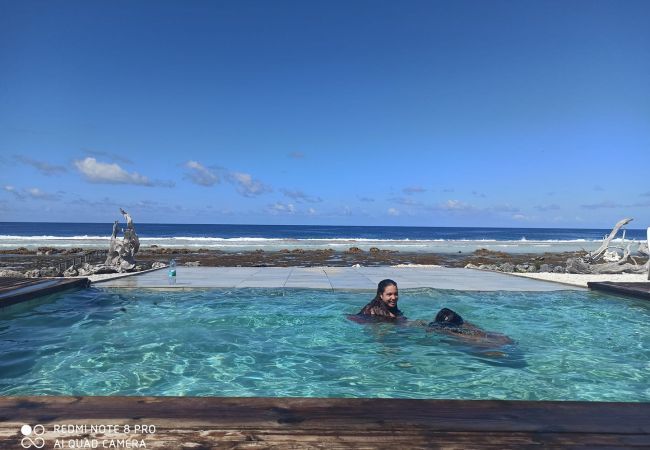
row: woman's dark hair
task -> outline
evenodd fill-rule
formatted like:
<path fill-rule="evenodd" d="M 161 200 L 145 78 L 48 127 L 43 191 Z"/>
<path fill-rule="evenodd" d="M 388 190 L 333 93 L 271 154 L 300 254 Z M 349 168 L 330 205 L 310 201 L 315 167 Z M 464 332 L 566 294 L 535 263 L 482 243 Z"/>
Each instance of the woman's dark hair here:
<path fill-rule="evenodd" d="M 385 279 L 381 281 L 380 281 L 378 285 L 377 292 L 375 298 L 372 300 L 379 300 L 381 295 L 389 285 L 394 285 L 397 289 L 397 283 L 394 281 L 390 279 Z"/>
<path fill-rule="evenodd" d="M 447 308 L 442 308 L 438 313 L 435 318 L 434 322 L 429 325 L 436 326 L 443 326 L 447 327 L 456 326 L 462 325 L 464 322 L 461 316 L 457 313 Z"/>

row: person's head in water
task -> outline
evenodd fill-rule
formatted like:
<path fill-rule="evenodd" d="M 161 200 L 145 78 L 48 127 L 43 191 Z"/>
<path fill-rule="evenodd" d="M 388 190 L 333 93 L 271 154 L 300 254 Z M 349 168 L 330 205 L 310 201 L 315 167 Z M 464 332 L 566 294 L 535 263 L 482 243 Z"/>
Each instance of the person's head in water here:
<path fill-rule="evenodd" d="M 434 326 L 453 327 L 462 325 L 464 322 L 461 316 L 457 313 L 447 308 L 442 308 L 438 313 L 435 318 L 434 322 L 430 323 L 430 326 Z"/>
<path fill-rule="evenodd" d="M 385 279 L 378 283 L 377 293 L 375 299 L 383 302 L 387 306 L 392 309 L 397 307 L 398 299 L 398 290 L 396 282 L 390 279 Z"/>

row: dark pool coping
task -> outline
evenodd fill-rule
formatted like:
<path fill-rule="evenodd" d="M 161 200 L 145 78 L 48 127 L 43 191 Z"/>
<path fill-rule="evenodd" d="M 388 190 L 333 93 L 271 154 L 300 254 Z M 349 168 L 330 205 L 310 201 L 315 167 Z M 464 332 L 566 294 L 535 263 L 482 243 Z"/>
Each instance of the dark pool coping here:
<path fill-rule="evenodd" d="M 588 286 L 590 289 L 608 293 L 609 294 L 613 294 L 638 298 L 646 300 L 650 300 L 650 282 L 589 282 Z"/>
<path fill-rule="evenodd" d="M 65 290 L 83 288 L 87 287 L 91 284 L 87 278 L 37 278 L 33 279 L 17 278 L 2 278 L 3 288 L 0 294 L 0 308 L 12 305 L 50 294 L 57 293 Z"/>

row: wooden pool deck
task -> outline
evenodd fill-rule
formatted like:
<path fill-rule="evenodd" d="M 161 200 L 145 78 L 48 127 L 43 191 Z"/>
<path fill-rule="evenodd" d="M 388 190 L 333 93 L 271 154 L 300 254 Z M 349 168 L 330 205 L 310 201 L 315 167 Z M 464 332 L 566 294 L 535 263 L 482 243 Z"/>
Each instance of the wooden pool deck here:
<path fill-rule="evenodd" d="M 73 288 L 85 287 L 89 286 L 89 280 L 85 278 L 25 278 L 0 277 L 0 308 L 38 297 Z"/>
<path fill-rule="evenodd" d="M 650 403 L 566 402 L 368 399 L 162 397 L 0 397 L 0 448 L 21 448 L 21 426 L 43 425 L 44 433 L 39 435 L 45 442 L 45 448 L 55 448 L 55 440 L 63 441 L 66 449 L 71 439 L 96 439 L 101 449 L 103 439 L 144 441 L 147 449 L 208 448 L 354 448 L 358 449 L 387 448 L 493 448 L 635 448 L 650 447 Z M 92 430 L 92 425 L 117 426 L 111 430 Z M 145 426 L 148 432 L 134 432 L 135 426 Z M 124 425 L 129 425 L 130 432 L 124 433 Z M 68 427 L 55 430 L 55 425 Z"/>
<path fill-rule="evenodd" d="M 588 287 L 593 290 L 603 291 L 608 293 L 634 297 L 643 299 L 650 300 L 650 282 L 589 282 Z"/>

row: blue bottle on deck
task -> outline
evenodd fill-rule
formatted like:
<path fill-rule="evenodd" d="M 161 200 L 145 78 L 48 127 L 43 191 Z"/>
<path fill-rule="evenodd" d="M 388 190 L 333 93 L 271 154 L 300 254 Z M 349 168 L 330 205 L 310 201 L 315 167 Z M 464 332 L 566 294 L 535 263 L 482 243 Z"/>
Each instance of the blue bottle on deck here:
<path fill-rule="evenodd" d="M 176 263 L 174 259 L 171 259 L 169 264 L 168 279 L 169 284 L 176 284 Z"/>

